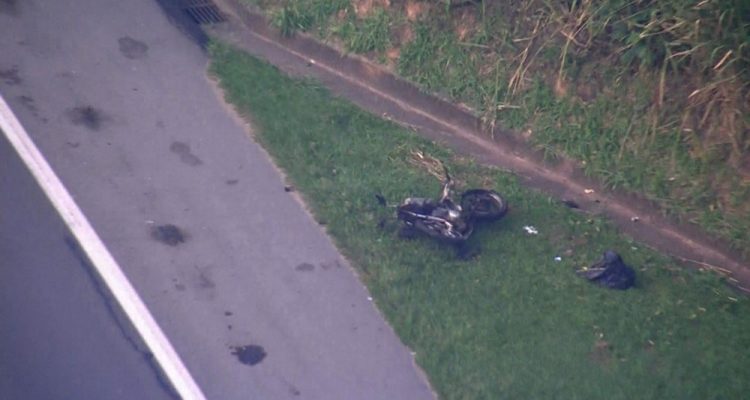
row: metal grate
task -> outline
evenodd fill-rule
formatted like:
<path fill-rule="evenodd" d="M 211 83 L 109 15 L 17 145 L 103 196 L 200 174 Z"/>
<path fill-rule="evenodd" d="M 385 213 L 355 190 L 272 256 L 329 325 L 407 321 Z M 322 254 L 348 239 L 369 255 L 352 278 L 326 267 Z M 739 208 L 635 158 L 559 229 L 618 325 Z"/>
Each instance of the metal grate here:
<path fill-rule="evenodd" d="M 211 0 L 183 0 L 185 12 L 189 15 L 194 22 L 198 24 L 212 24 L 225 22 L 226 18 L 216 5 Z"/>

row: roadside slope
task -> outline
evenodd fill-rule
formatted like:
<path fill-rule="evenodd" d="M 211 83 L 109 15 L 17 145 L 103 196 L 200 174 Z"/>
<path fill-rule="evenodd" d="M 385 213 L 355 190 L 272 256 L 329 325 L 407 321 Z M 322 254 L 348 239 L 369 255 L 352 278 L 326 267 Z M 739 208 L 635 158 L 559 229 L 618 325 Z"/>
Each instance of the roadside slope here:
<path fill-rule="evenodd" d="M 606 190 L 601 184 L 589 178 L 571 162 L 547 163 L 542 155 L 511 139 L 511 135 L 496 134 L 491 137 L 480 130 L 481 122 L 467 110 L 423 93 L 416 87 L 395 77 L 382 68 L 356 56 L 343 55 L 305 35 L 299 34 L 291 38 L 282 37 L 268 25 L 263 17 L 252 13 L 237 0 L 219 0 L 220 4 L 234 16 L 228 23 L 215 26 L 209 31 L 214 35 L 271 62 L 287 73 L 297 76 L 313 76 L 337 94 L 345 97 L 364 108 L 414 129 L 424 136 L 449 145 L 461 153 L 472 155 L 482 162 L 510 170 L 520 176 L 528 186 L 540 189 L 562 200 L 573 202 L 582 210 L 596 215 L 603 214 L 615 222 L 622 231 L 644 243 L 699 268 L 711 268 L 730 275 L 742 287 L 750 287 L 750 269 L 748 262 L 722 242 L 691 226 L 677 223 L 658 212 L 650 202 L 626 193 Z"/>

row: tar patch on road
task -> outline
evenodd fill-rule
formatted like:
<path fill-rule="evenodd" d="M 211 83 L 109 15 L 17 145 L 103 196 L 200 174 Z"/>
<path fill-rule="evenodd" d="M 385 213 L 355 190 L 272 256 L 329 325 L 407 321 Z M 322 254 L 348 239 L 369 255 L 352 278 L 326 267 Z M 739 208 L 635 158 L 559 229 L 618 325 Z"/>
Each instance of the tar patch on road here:
<path fill-rule="evenodd" d="M 148 45 L 145 43 L 126 36 L 118 39 L 119 50 L 123 56 L 129 59 L 141 59 L 146 57 L 148 52 Z"/>
<path fill-rule="evenodd" d="M 236 356 L 241 363 L 252 366 L 256 365 L 263 361 L 267 354 L 262 346 L 254 345 L 247 345 L 245 346 L 235 347 L 231 347 L 232 351 L 232 354 Z"/>
<path fill-rule="evenodd" d="M 191 152 L 191 149 L 189 144 L 183 142 L 175 141 L 170 146 L 170 151 L 174 153 L 179 156 L 180 160 L 184 163 L 190 166 L 198 166 L 203 164 L 202 160 Z"/>
<path fill-rule="evenodd" d="M 162 243 L 173 247 L 185 242 L 186 240 L 186 236 L 181 229 L 174 225 L 170 224 L 154 226 L 151 231 L 151 237 L 155 240 Z"/>
<path fill-rule="evenodd" d="M 105 124 L 111 120 L 105 113 L 89 105 L 85 106 L 81 106 L 72 108 L 67 110 L 66 114 L 71 123 L 78 126 L 82 126 L 93 131 L 99 131 Z"/>

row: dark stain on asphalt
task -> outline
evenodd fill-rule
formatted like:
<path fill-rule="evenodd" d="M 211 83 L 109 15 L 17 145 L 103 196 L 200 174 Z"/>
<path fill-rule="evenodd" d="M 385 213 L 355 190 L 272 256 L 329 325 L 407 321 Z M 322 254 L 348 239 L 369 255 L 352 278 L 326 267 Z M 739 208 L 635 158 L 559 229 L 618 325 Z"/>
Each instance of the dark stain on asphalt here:
<path fill-rule="evenodd" d="M 11 85 L 17 85 L 23 82 L 21 78 L 20 79 L 19 71 L 17 66 L 14 66 L 8 69 L 0 70 L 0 80 L 3 80 L 6 84 Z"/>
<path fill-rule="evenodd" d="M 118 39 L 119 49 L 122 55 L 129 59 L 141 59 L 146 57 L 148 52 L 148 45 L 143 42 L 134 39 L 130 37 L 126 36 Z"/>
<path fill-rule="evenodd" d="M 253 366 L 258 364 L 263 361 L 267 354 L 262 346 L 254 345 L 247 345 L 245 346 L 235 347 L 231 347 L 233 355 L 237 356 L 238 360 L 243 364 Z"/>
<path fill-rule="evenodd" d="M 19 13 L 18 4 L 17 0 L 0 0 L 0 14 L 5 14 L 13 16 L 17 16 Z"/>
<path fill-rule="evenodd" d="M 300 396 L 301 394 L 301 393 L 294 385 L 290 384 L 288 384 L 289 393 L 294 396 Z"/>
<path fill-rule="evenodd" d="M 33 98 L 27 95 L 19 95 L 21 96 L 17 96 L 17 98 L 20 104 L 30 111 L 33 116 L 37 117 L 39 116 L 37 107 L 35 102 Z"/>
<path fill-rule="evenodd" d="M 186 164 L 190 166 L 198 166 L 202 164 L 202 160 L 192 153 L 191 150 L 190 145 L 186 143 L 178 141 L 174 141 L 170 146 L 170 151 L 178 155 L 181 161 Z"/>
<path fill-rule="evenodd" d="M 237 179 L 230 179 L 225 181 L 226 184 L 232 186 L 230 185 L 235 185 L 240 181 Z"/>
<path fill-rule="evenodd" d="M 338 260 L 334 260 L 336 261 L 328 262 L 324 262 L 320 263 L 320 267 L 324 270 L 328 270 L 332 268 L 341 268 L 342 266 Z"/>
<path fill-rule="evenodd" d="M 186 289 L 185 285 L 181 284 L 175 284 L 175 289 L 177 289 L 179 291 L 185 291 Z"/>
<path fill-rule="evenodd" d="M 171 224 L 166 224 L 153 227 L 151 231 L 151 237 L 155 240 L 167 245 L 172 246 L 176 246 L 186 241 L 186 237 L 182 230 L 176 226 Z"/>
<path fill-rule="evenodd" d="M 209 278 L 205 271 L 200 273 L 198 277 L 198 287 L 199 289 L 208 290 L 214 289 L 216 286 L 212 279 Z"/>
<path fill-rule="evenodd" d="M 230 311 L 225 311 L 224 314 L 226 316 L 231 316 L 234 314 Z"/>
<path fill-rule="evenodd" d="M 92 131 L 97 131 L 101 129 L 105 123 L 111 119 L 101 111 L 89 105 L 85 106 L 81 106 L 72 108 L 67 110 L 66 114 L 72 124 L 80 126 L 83 126 Z"/>
<path fill-rule="evenodd" d="M 308 263 L 301 263 L 295 267 L 295 270 L 303 272 L 310 272 L 314 270 L 315 268 L 316 267 L 312 264 Z"/>

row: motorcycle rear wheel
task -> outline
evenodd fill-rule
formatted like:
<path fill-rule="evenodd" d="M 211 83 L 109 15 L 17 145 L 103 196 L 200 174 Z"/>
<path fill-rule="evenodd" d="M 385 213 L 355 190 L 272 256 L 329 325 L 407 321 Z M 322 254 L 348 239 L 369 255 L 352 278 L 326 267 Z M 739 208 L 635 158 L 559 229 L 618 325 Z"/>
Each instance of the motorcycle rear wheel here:
<path fill-rule="evenodd" d="M 494 221 L 502 218 L 508 212 L 508 205 L 505 199 L 498 193 L 492 190 L 478 189 L 472 189 L 463 193 L 461 197 L 461 206 L 466 216 L 470 219 L 479 220 Z"/>

